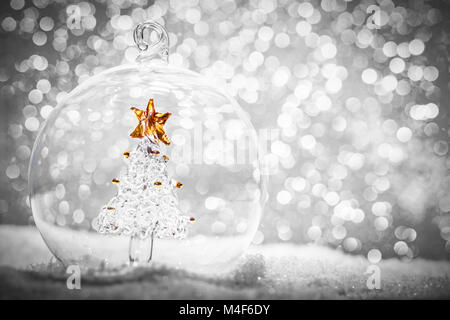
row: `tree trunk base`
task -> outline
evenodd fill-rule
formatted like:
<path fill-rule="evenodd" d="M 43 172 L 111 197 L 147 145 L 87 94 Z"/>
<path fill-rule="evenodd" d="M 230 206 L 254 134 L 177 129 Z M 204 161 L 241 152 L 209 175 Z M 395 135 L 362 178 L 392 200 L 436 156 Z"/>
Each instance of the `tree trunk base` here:
<path fill-rule="evenodd" d="M 130 265 L 137 266 L 145 265 L 151 262 L 153 251 L 153 245 L 154 239 L 153 234 L 149 238 L 143 239 L 137 236 L 130 236 L 129 253 L 129 261 Z"/>

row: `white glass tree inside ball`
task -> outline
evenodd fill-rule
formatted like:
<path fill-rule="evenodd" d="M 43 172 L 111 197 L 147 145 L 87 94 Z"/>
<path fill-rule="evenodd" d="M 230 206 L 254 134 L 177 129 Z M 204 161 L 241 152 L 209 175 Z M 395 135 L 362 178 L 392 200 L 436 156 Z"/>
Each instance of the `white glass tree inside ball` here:
<path fill-rule="evenodd" d="M 151 261 L 192 271 L 225 270 L 244 252 L 252 240 L 259 224 L 266 193 L 258 162 L 258 146 L 256 133 L 245 113 L 235 100 L 198 73 L 168 65 L 168 38 L 166 30 L 158 23 L 146 22 L 136 27 L 134 37 L 140 53 L 135 64 L 119 66 L 105 71 L 85 81 L 66 96 L 54 110 L 40 132 L 34 146 L 30 164 L 29 179 L 30 200 L 35 223 L 53 254 L 66 265 L 77 264 L 89 268 L 122 266 L 130 262 L 141 265 Z M 129 137 L 133 130 L 143 130 L 142 137 Z M 171 144 L 164 143 L 164 129 Z"/>

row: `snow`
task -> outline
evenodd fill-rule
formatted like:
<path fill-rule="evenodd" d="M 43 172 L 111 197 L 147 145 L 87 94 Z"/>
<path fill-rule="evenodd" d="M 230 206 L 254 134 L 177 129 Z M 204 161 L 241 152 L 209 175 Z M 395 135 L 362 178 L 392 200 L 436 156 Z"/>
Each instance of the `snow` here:
<path fill-rule="evenodd" d="M 353 299 L 386 298 L 406 299 L 413 298 L 450 298 L 450 262 L 416 259 L 410 262 L 405 262 L 395 259 L 383 260 L 376 265 L 380 268 L 381 289 L 377 290 L 369 290 L 366 283 L 369 276 L 366 272 L 370 264 L 364 257 L 348 255 L 336 250 L 315 245 L 271 244 L 251 247 L 245 256 L 240 259 L 235 269 L 229 273 L 218 275 L 202 273 L 193 273 L 182 270 L 169 269 L 156 264 L 151 267 L 125 270 L 120 274 L 97 274 L 92 272 L 82 275 L 81 290 L 68 290 L 66 286 L 67 274 L 62 266 L 53 258 L 35 227 L 8 226 L 3 224 L 0 228 L 0 298 L 85 299 L 95 298 L 100 299 Z"/>

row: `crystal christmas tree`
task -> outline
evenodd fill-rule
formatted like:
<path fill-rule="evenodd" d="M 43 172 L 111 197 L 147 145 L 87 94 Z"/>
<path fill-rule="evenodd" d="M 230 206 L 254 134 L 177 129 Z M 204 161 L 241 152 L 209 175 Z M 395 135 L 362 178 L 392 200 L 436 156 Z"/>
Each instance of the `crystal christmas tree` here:
<path fill-rule="evenodd" d="M 171 179 L 168 175 L 167 169 L 168 157 L 162 154 L 159 142 L 170 145 L 170 139 L 164 131 L 163 127 L 171 113 L 159 113 L 155 111 L 153 99 L 149 99 L 146 111 L 131 107 L 140 123 L 130 135 L 133 138 L 141 139 L 135 150 L 123 153 L 128 166 L 121 172 L 120 177 L 112 180 L 118 187 L 118 192 L 102 209 L 98 217 L 98 233 L 130 236 L 129 255 L 130 263 L 136 264 L 150 261 L 153 253 L 153 243 L 155 238 L 168 238 L 183 239 L 186 235 L 188 222 L 195 219 L 184 215 L 178 206 L 177 196 L 174 192 L 175 188 L 181 188 L 182 184 Z"/>

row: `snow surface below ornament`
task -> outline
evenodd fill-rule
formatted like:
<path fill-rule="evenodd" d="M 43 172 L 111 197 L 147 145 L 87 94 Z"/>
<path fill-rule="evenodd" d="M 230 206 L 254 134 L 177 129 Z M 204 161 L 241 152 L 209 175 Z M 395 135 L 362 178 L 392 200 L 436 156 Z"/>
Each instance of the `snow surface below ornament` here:
<path fill-rule="evenodd" d="M 67 290 L 66 285 L 67 275 L 64 268 L 55 262 L 35 227 L 0 226 L 0 298 L 123 299 L 265 299 L 313 299 L 422 298 L 450 298 L 450 262 L 418 259 L 406 263 L 396 259 L 383 260 L 377 264 L 381 271 L 381 290 L 369 290 L 365 284 L 369 275 L 365 273 L 370 262 L 360 256 L 350 256 L 338 251 L 314 245 L 273 244 L 251 247 L 246 255 L 241 258 L 236 269 L 226 274 L 200 273 L 195 274 L 182 270 L 168 269 L 156 264 L 150 268 L 142 268 L 113 277 L 99 277 L 92 273 L 82 276 L 81 290 Z"/>

